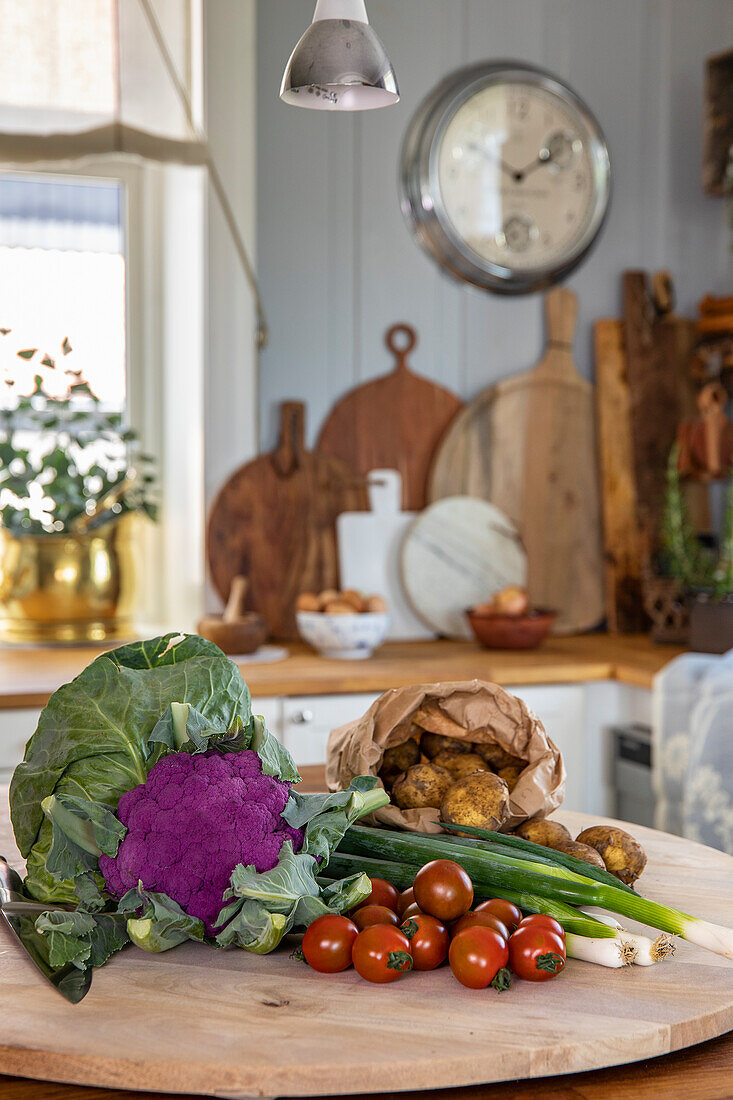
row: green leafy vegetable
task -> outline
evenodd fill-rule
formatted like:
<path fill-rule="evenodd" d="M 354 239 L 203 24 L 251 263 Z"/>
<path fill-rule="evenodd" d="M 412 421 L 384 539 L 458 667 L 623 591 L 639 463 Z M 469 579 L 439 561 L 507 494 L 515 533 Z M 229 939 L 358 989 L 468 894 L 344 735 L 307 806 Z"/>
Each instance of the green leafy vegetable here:
<path fill-rule="evenodd" d="M 36 732 L 28 743 L 23 761 L 16 770 L 10 788 L 11 817 L 18 846 L 27 860 L 26 888 L 33 897 L 52 902 L 76 902 L 72 882 L 59 882 L 50 875 L 45 863 L 51 851 L 52 831 L 50 822 L 44 820 L 42 802 L 51 795 L 68 795 L 116 808 L 120 795 L 145 780 L 146 773 L 166 746 L 151 746 L 148 739 L 172 700 L 187 703 L 215 729 L 229 729 L 238 719 L 249 728 L 251 715 L 249 692 L 236 666 L 216 646 L 197 636 L 170 635 L 128 645 L 96 658 L 75 680 L 56 691 L 41 715 Z"/>
<path fill-rule="evenodd" d="M 132 942 L 148 952 L 159 953 L 170 949 L 188 940 L 203 940 L 205 932 L 203 923 L 200 919 L 190 916 L 174 901 L 165 894 L 146 891 L 141 882 L 135 890 L 130 891 L 121 899 L 118 908 L 122 913 L 134 912 L 138 915 L 127 919 L 127 932 Z"/>
<path fill-rule="evenodd" d="M 94 916 L 82 911 L 68 912 L 51 911 L 40 915 L 35 922 L 35 930 L 46 939 L 48 947 L 48 960 L 51 966 L 57 968 L 69 963 L 80 969 L 101 966 L 116 951 L 125 945 L 128 941 L 124 920 L 115 914 L 99 914 Z"/>

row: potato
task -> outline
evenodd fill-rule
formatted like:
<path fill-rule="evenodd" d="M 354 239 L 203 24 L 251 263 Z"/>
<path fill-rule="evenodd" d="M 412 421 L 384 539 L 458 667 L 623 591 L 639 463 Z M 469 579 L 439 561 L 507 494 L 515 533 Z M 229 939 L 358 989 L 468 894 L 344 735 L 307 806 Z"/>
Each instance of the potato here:
<path fill-rule="evenodd" d="M 522 823 L 514 830 L 516 834 L 524 839 L 557 850 L 559 845 L 573 842 L 572 836 L 568 829 L 559 822 L 542 819 L 532 819 Z"/>
<path fill-rule="evenodd" d="M 356 614 L 353 604 L 339 599 L 335 599 L 326 603 L 323 608 L 324 614 Z"/>
<path fill-rule="evenodd" d="M 412 766 L 418 763 L 420 759 L 420 749 L 416 740 L 410 739 L 402 743 L 386 749 L 379 770 L 395 773 L 395 778 L 400 774 L 405 772 Z"/>
<path fill-rule="evenodd" d="M 446 769 L 430 764 L 422 764 L 418 763 L 409 768 L 407 772 L 395 782 L 392 793 L 393 801 L 402 809 L 410 809 L 428 807 L 440 807 L 444 797 L 453 782 L 453 777 Z"/>
<path fill-rule="evenodd" d="M 319 598 L 315 593 L 306 592 L 299 595 L 296 601 L 296 610 L 301 611 L 316 612 L 320 610 L 320 603 Z"/>
<path fill-rule="evenodd" d="M 645 868 L 647 860 L 646 854 L 640 844 L 628 833 L 617 827 L 599 825 L 583 830 L 576 839 L 578 843 L 590 846 L 598 852 L 607 870 L 628 885 L 633 885 Z"/>
<path fill-rule="evenodd" d="M 487 766 L 482 758 L 473 752 L 458 752 L 447 750 L 443 750 L 433 757 L 432 763 L 445 768 L 452 774 L 455 779 L 461 779 L 477 771 L 488 771 Z"/>
<path fill-rule="evenodd" d="M 426 731 L 422 734 L 420 745 L 423 753 L 431 759 L 442 752 L 448 752 L 453 754 L 470 753 L 474 747 L 471 742 L 457 739 Z"/>
<path fill-rule="evenodd" d="M 501 778 L 489 771 L 474 773 L 454 783 L 446 793 L 441 805 L 441 820 L 456 825 L 468 825 L 497 831 L 507 819 L 509 810 L 509 793 L 507 785 Z"/>
<path fill-rule="evenodd" d="M 603 869 L 605 866 L 602 859 L 596 850 L 588 845 L 571 840 L 565 842 L 561 845 L 556 845 L 556 850 L 563 853 L 592 864 Z"/>
<path fill-rule="evenodd" d="M 473 746 L 472 750 L 479 754 L 486 762 L 489 766 L 495 770 L 506 767 L 519 766 L 523 768 L 527 764 L 522 759 L 512 755 L 494 741 L 483 743 L 478 743 Z"/>
<path fill-rule="evenodd" d="M 324 610 L 327 604 L 336 600 L 338 600 L 340 595 L 338 591 L 334 589 L 326 589 L 321 591 L 318 595 L 319 606 L 320 610 Z"/>
<path fill-rule="evenodd" d="M 376 595 L 374 595 L 367 598 L 364 602 L 363 610 L 370 613 L 378 613 L 383 614 L 387 612 L 387 604 L 383 597 Z"/>
<path fill-rule="evenodd" d="M 528 596 L 526 590 L 519 586 L 513 585 L 505 588 L 495 594 L 493 600 L 494 613 L 502 615 L 521 616 L 527 613 L 529 606 Z"/>
<path fill-rule="evenodd" d="M 514 790 L 521 775 L 525 767 L 523 763 L 519 765 L 511 765 L 497 769 L 497 773 L 508 785 L 510 792 Z"/>

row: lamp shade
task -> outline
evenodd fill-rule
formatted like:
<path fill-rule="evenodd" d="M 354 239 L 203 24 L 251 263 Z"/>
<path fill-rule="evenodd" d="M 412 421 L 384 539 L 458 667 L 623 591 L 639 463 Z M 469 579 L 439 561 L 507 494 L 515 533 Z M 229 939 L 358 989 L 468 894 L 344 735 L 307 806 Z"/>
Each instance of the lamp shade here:
<path fill-rule="evenodd" d="M 399 91 L 393 67 L 382 43 L 368 21 L 364 0 L 318 0 L 312 24 L 299 40 L 287 64 L 281 85 L 280 98 L 288 104 L 315 109 L 349 111 L 374 109 L 399 102 Z"/>

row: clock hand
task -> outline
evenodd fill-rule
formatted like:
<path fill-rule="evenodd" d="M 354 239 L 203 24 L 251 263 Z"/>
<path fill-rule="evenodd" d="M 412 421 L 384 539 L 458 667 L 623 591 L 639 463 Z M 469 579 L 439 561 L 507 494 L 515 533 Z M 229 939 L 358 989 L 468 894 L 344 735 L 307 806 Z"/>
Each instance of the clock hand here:
<path fill-rule="evenodd" d="M 553 158 L 553 154 L 546 146 L 540 149 L 537 157 L 531 162 L 516 173 L 517 182 L 523 181 L 532 172 L 541 166 L 552 162 Z"/>
<path fill-rule="evenodd" d="M 522 178 L 522 173 L 518 171 L 510 165 L 505 162 L 500 156 L 475 143 L 469 143 L 468 148 L 479 153 L 487 159 L 495 163 L 508 175 L 516 182 L 520 182 Z"/>

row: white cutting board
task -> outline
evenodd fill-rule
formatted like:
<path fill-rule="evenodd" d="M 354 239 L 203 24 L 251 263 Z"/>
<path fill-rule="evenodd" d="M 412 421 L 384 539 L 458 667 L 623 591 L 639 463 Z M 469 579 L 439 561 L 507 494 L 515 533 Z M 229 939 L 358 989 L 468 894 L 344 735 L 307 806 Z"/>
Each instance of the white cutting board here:
<path fill-rule="evenodd" d="M 407 600 L 400 576 L 400 553 L 403 537 L 418 513 L 399 511 L 402 494 L 402 478 L 398 470 L 376 469 L 368 474 L 368 492 L 371 512 L 344 512 L 337 518 L 340 582 L 342 588 L 352 588 L 371 595 L 380 595 L 387 601 L 390 618 L 390 626 L 387 637 L 392 640 L 421 640 L 435 638 L 435 633 L 416 616 Z"/>
<path fill-rule="evenodd" d="M 473 638 L 465 612 L 469 608 L 486 601 L 507 585 L 526 585 L 527 571 L 526 555 L 518 532 L 512 521 L 495 506 L 485 501 L 465 496 L 453 496 L 434 503 L 417 516 L 403 540 L 401 556 L 401 574 L 408 600 L 423 620 L 438 633 L 453 638 Z"/>

